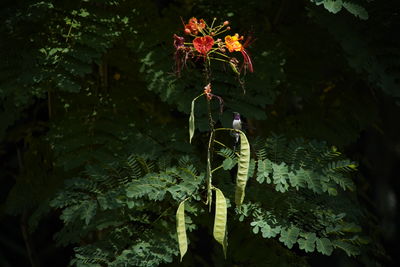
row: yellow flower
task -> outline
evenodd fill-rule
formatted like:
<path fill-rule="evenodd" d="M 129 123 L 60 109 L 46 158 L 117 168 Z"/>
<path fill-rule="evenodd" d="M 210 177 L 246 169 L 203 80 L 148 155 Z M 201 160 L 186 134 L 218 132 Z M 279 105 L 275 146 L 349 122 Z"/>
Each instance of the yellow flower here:
<path fill-rule="evenodd" d="M 227 48 L 230 51 L 228 52 L 241 51 L 243 50 L 243 48 L 242 44 L 238 41 L 243 39 L 243 37 L 239 37 L 239 36 L 237 33 L 233 36 L 231 36 L 229 35 L 225 37 L 225 44 Z"/>

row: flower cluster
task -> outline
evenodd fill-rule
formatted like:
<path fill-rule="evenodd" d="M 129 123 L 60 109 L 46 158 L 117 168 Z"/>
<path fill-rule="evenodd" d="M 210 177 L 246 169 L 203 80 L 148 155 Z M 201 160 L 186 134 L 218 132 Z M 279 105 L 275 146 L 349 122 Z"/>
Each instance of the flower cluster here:
<path fill-rule="evenodd" d="M 244 37 L 236 33 L 234 36 L 226 35 L 223 40 L 216 37 L 231 29 L 228 20 L 219 25 L 214 26 L 216 19 L 215 17 L 210 26 L 202 19 L 199 20 L 193 16 L 186 24 L 183 21 L 185 37 L 174 34 L 175 59 L 176 67 L 176 73 L 179 75 L 182 68 L 185 66 L 188 59 L 204 58 L 204 61 L 211 60 L 216 60 L 228 63 L 238 75 L 243 69 L 253 72 L 253 65 L 250 57 L 245 49 L 246 43 L 242 44 Z M 243 64 L 239 67 L 240 61 L 234 57 L 234 52 L 240 52 L 243 57 Z"/>

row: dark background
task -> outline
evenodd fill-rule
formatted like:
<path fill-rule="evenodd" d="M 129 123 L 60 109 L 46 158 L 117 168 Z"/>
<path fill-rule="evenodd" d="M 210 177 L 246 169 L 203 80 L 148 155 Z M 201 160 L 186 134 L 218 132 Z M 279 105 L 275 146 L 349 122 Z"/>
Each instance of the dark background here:
<path fill-rule="evenodd" d="M 106 101 L 109 95 L 119 108 L 120 131 L 129 131 L 129 122 L 144 129 L 151 123 L 154 127 L 185 128 L 190 100 L 195 94 L 172 91 L 168 95 L 157 81 L 152 83 L 142 77 L 140 70 L 143 58 L 136 50 L 140 41 L 153 46 L 162 63 L 173 68 L 172 34 L 182 31 L 181 16 L 185 21 L 194 15 L 210 20 L 215 16 L 222 20 L 228 19 L 236 30 L 253 36 L 254 41 L 248 49 L 253 56 L 255 73 L 244 77 L 249 86 L 265 88 L 258 96 L 263 102 L 255 108 L 239 107 L 249 127 L 250 135 L 268 135 L 273 132 L 289 136 L 323 140 L 343 151 L 345 155 L 359 164 L 355 177 L 357 201 L 369 214 L 364 223 L 373 243 L 381 247 L 378 262 L 383 266 L 395 266 L 399 259 L 399 196 L 400 148 L 399 99 L 400 57 L 398 31 L 400 24 L 399 1 L 352 1 L 368 10 L 368 20 L 361 19 L 344 8 L 335 14 L 310 1 L 269 0 L 264 3 L 236 1 L 217 3 L 206 1 L 158 1 L 148 4 L 133 1 L 114 6 L 105 1 L 89 4 L 89 16 L 130 15 L 129 10 L 137 9 L 133 21 L 123 27 L 117 23 L 96 32 L 103 40 L 93 34 L 91 43 L 100 43 L 104 46 L 89 56 L 81 70 L 66 60 L 43 56 L 41 49 L 61 49 L 75 46 L 73 39 L 76 32 L 90 32 L 88 21 L 73 12 L 86 6 L 78 1 L 60 1 L 49 7 L 51 2 L 27 1 L 1 1 L 0 12 L 2 19 L 0 49 L 0 141 L 0 266 L 31 266 L 32 261 L 39 266 L 67 266 L 73 254 L 73 246 L 56 246 L 53 237 L 61 228 L 60 211 L 51 209 L 47 203 L 63 185 L 64 180 L 74 175 L 74 158 L 63 158 L 63 168 L 53 167 L 58 153 L 68 153 L 53 147 L 55 135 L 79 130 L 83 118 L 88 118 L 106 106 L 104 113 L 113 113 L 113 106 Z M 353 266 L 364 265 L 357 259 L 349 260 L 342 254 L 329 257 L 314 254 L 307 259 L 311 266 Z M 76 29 L 66 18 L 82 20 Z M 221 125 L 229 125 L 231 116 L 221 117 Z M 196 76 L 190 71 L 181 73 L 190 81 Z M 32 216 L 38 216 L 37 225 L 31 232 Z M 92 99 L 86 88 L 99 88 L 92 92 L 97 97 Z M 200 130 L 205 130 L 206 124 L 200 119 Z M 90 162 L 96 160 L 87 156 L 83 161 Z M 268 51 L 267 60 L 263 59 L 263 51 Z M 228 110 L 237 110 L 237 106 L 227 106 Z M 208 247 L 206 243 L 197 247 Z M 280 65 L 284 74 L 279 73 Z M 119 31 L 118 37 L 112 34 Z"/>

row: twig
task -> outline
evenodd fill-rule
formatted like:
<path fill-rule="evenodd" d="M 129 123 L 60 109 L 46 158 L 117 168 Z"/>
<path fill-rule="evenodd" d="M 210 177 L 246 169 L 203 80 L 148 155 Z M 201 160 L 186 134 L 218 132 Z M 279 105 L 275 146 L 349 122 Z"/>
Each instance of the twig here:
<path fill-rule="evenodd" d="M 223 165 L 221 165 L 211 171 L 211 173 L 212 173 L 223 167 Z"/>

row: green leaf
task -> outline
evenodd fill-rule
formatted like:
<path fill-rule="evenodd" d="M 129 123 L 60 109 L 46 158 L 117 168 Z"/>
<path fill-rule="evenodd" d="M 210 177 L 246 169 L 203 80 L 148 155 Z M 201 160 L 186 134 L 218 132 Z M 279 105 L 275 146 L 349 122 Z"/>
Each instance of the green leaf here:
<path fill-rule="evenodd" d="M 84 17 L 86 17 L 90 15 L 90 13 L 85 9 L 81 9 L 79 15 L 79 16 Z"/>
<path fill-rule="evenodd" d="M 259 226 L 256 225 L 253 229 L 253 233 L 256 234 L 258 234 L 259 230 Z"/>
<path fill-rule="evenodd" d="M 349 243 L 339 240 L 335 240 L 332 242 L 333 246 L 333 247 L 342 249 L 343 250 L 344 250 L 349 257 L 358 255 L 360 254 L 360 250 L 355 246 Z"/>
<path fill-rule="evenodd" d="M 356 171 L 357 169 L 357 165 L 356 163 L 349 160 L 337 160 L 339 161 L 331 162 L 329 163 L 327 167 L 323 169 L 323 172 L 327 174 L 331 172 L 343 172 L 343 173 Z"/>
<path fill-rule="evenodd" d="M 272 173 L 272 162 L 268 159 L 263 160 L 259 159 L 257 163 L 257 176 L 256 180 L 260 183 L 262 183 L 266 180 L 267 183 L 270 183 L 271 181 L 269 177 L 269 174 Z"/>
<path fill-rule="evenodd" d="M 183 257 L 187 251 L 188 246 L 187 239 L 186 231 L 185 218 L 185 209 L 184 205 L 185 201 L 182 201 L 179 206 L 177 210 L 176 216 L 177 226 L 177 232 L 179 248 L 181 257 L 180 260 L 181 262 Z"/>
<path fill-rule="evenodd" d="M 230 62 L 229 63 L 233 71 L 238 75 L 240 75 L 239 71 L 238 71 L 237 67 L 234 63 Z"/>
<path fill-rule="evenodd" d="M 147 196 L 150 200 L 154 200 L 159 201 L 163 200 L 167 192 L 166 187 L 167 184 L 176 182 L 174 181 L 176 180 L 169 175 L 162 173 L 158 174 L 150 173 L 140 179 L 131 181 L 126 189 L 126 196 L 130 198 L 141 198 L 139 197 Z"/>
<path fill-rule="evenodd" d="M 273 228 L 269 225 L 266 223 L 261 229 L 263 239 L 264 238 L 269 238 L 274 237 L 279 233 L 281 229 L 280 226 L 275 227 Z"/>
<path fill-rule="evenodd" d="M 290 250 L 296 242 L 300 231 L 300 229 L 294 226 L 293 226 L 288 229 L 284 230 L 283 228 L 281 231 L 281 235 L 279 239 L 279 241 L 283 242 Z"/>
<path fill-rule="evenodd" d="M 299 248 L 304 250 L 307 252 L 313 252 L 315 249 L 316 234 L 314 233 L 306 233 L 301 235 L 305 238 L 302 238 L 298 239 Z"/>
<path fill-rule="evenodd" d="M 241 131 L 239 131 L 240 135 L 240 142 L 241 140 L 240 151 L 239 162 L 236 183 L 235 198 L 235 202 L 236 206 L 240 207 L 244 199 L 245 193 L 245 189 L 248 177 L 249 168 L 250 160 L 250 148 L 249 143 L 245 134 Z"/>
<path fill-rule="evenodd" d="M 97 202 L 95 201 L 84 201 L 83 203 L 82 201 L 81 214 L 81 218 L 85 220 L 85 224 L 88 225 L 92 218 L 96 215 L 97 207 Z"/>
<path fill-rule="evenodd" d="M 369 17 L 367 10 L 363 7 L 359 5 L 355 4 L 351 2 L 344 2 L 343 5 L 350 13 L 359 18 L 363 20 L 367 20 Z"/>
<path fill-rule="evenodd" d="M 289 174 L 289 181 L 292 187 L 296 187 L 294 188 L 299 189 L 301 187 L 305 187 L 305 183 L 304 175 L 302 175 L 302 171 L 303 171 L 302 169 L 296 172 L 297 173 L 291 172 Z"/>
<path fill-rule="evenodd" d="M 236 163 L 233 159 L 229 158 L 227 158 L 223 161 L 222 165 L 224 170 L 231 170 L 236 164 Z"/>
<path fill-rule="evenodd" d="M 275 190 L 283 193 L 288 190 L 289 185 L 288 184 L 287 179 L 289 179 L 288 168 L 288 166 L 283 162 L 280 164 L 274 164 L 272 165 L 273 173 L 273 183 L 276 185 Z"/>
<path fill-rule="evenodd" d="M 250 161 L 248 171 L 248 179 L 254 176 L 255 166 L 256 168 L 256 163 L 254 159 L 250 159 Z"/>
<path fill-rule="evenodd" d="M 360 226 L 354 223 L 345 223 L 340 229 L 341 231 L 346 232 L 354 233 L 361 232 L 362 230 Z"/>
<path fill-rule="evenodd" d="M 325 238 L 318 238 L 316 241 L 316 243 L 317 251 L 325 255 L 329 256 L 331 255 L 333 251 L 333 247 L 331 242 L 329 239 Z"/>
<path fill-rule="evenodd" d="M 297 179 L 298 184 L 304 186 L 304 188 L 306 183 L 307 187 L 307 188 L 319 194 L 323 192 L 321 183 L 320 181 L 321 177 L 320 177 L 314 172 L 310 170 L 307 170 L 301 169 L 297 171 L 296 172 Z M 293 176 L 291 180 L 291 181 L 295 183 L 295 180 Z"/>
<path fill-rule="evenodd" d="M 327 189 L 328 194 L 332 196 L 337 196 L 338 193 L 336 189 L 337 188 L 329 187 Z"/>
<path fill-rule="evenodd" d="M 326 9 L 330 12 L 335 14 L 339 12 L 342 8 L 343 4 L 342 0 L 325 0 L 323 4 L 324 4 L 325 9 Z"/>
<path fill-rule="evenodd" d="M 226 259 L 227 241 L 227 231 L 226 227 L 227 221 L 227 203 L 222 191 L 217 188 L 214 188 L 215 192 L 216 190 L 215 216 L 213 234 L 216 241 L 222 245 L 225 257 Z"/>

